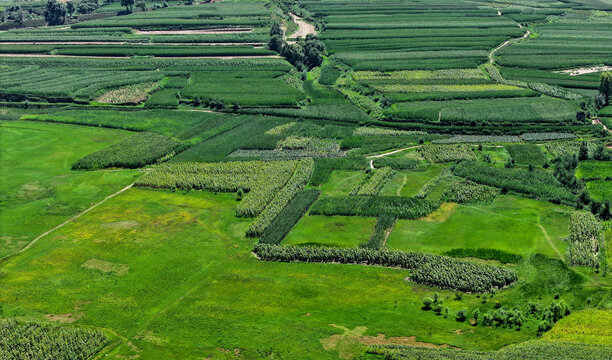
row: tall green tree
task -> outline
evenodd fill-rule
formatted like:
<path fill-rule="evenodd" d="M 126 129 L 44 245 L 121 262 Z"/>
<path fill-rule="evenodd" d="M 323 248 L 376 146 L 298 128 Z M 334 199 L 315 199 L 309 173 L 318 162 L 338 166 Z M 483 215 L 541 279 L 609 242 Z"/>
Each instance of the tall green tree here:
<path fill-rule="evenodd" d="M 602 72 L 600 78 L 600 80 L 599 93 L 602 94 L 605 99 L 605 103 L 610 105 L 610 100 L 612 97 L 612 72 Z"/>
<path fill-rule="evenodd" d="M 45 19 L 49 25 L 59 25 L 64 23 L 67 10 L 66 6 L 62 3 L 56 0 L 48 0 L 48 1 L 45 7 L 44 14 Z"/>
<path fill-rule="evenodd" d="M 133 0 L 121 0 L 121 6 L 123 6 L 125 7 L 127 12 L 132 12 L 132 9 L 135 1 Z"/>

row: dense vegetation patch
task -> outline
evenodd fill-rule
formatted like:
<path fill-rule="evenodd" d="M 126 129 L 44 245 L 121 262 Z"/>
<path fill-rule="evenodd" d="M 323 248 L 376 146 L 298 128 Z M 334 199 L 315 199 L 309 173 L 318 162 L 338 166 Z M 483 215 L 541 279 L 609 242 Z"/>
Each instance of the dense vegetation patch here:
<path fill-rule="evenodd" d="M 101 331 L 53 324 L 17 320 L 12 319 L 1 319 L 0 324 L 0 358 L 7 360 L 38 359 L 43 360 L 60 360 L 87 359 L 102 349 L 108 343 L 108 338 Z"/>
<path fill-rule="evenodd" d="M 161 158 L 170 154 L 179 147 L 181 143 L 167 136 L 146 132 L 142 132 L 136 134 L 129 138 L 118 143 L 88 155 L 72 164 L 72 170 L 92 170 L 111 167 L 119 167 L 136 168 L 151 164 Z"/>
<path fill-rule="evenodd" d="M 327 196 L 319 199 L 313 206 L 310 212 L 313 215 L 334 215 L 357 216 L 371 216 L 390 215 L 402 219 L 414 219 L 425 216 L 435 210 L 440 205 L 431 201 L 425 199 L 409 197 L 381 196 Z"/>
<path fill-rule="evenodd" d="M 510 190 L 539 199 L 560 203 L 569 203 L 573 204 L 574 195 L 560 183 L 552 174 L 539 170 L 530 171 L 518 169 L 497 167 L 489 164 L 472 161 L 465 161 L 455 166 L 453 170 L 454 174 L 471 180 L 478 183 L 501 188 L 502 192 Z"/>
<path fill-rule="evenodd" d="M 489 291 L 494 288 L 502 288 L 516 281 L 518 276 L 511 270 L 498 266 L 484 264 L 437 255 L 415 252 L 406 252 L 390 250 L 377 250 L 366 248 L 348 248 L 301 246 L 281 246 L 265 244 L 256 244 L 253 251 L 261 260 L 288 262 L 296 261 L 309 262 L 334 262 L 346 264 L 380 265 L 380 266 L 395 267 L 411 270 L 410 278 L 415 282 L 437 287 L 472 292 L 482 292 Z"/>

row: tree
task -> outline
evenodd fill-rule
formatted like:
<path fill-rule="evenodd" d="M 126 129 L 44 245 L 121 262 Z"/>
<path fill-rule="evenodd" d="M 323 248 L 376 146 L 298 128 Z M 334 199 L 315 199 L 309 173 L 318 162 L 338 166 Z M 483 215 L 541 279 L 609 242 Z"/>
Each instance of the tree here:
<path fill-rule="evenodd" d="M 141 10 L 142 11 L 146 11 L 146 3 L 143 1 L 139 1 L 135 3 L 135 6 Z"/>
<path fill-rule="evenodd" d="M 472 314 L 472 316 L 474 320 L 475 325 L 479 324 L 478 323 L 478 321 L 480 313 L 479 309 L 475 309 Z"/>
<path fill-rule="evenodd" d="M 577 111 L 576 114 L 576 118 L 577 122 L 581 123 L 585 123 L 586 121 L 586 116 L 587 118 L 586 112 L 582 111 Z"/>
<path fill-rule="evenodd" d="M 123 6 L 125 7 L 127 12 L 132 12 L 132 8 L 134 4 L 134 0 L 121 0 L 121 6 Z"/>
<path fill-rule="evenodd" d="M 268 46 L 269 49 L 280 53 L 282 51 L 284 44 L 281 36 L 277 35 L 275 35 L 271 37 L 269 41 Z"/>
<path fill-rule="evenodd" d="M 462 310 L 457 311 L 456 316 L 456 320 L 460 322 L 464 322 L 466 320 L 467 316 L 467 309 L 460 309 Z"/>
<path fill-rule="evenodd" d="M 605 104 L 610 104 L 610 100 L 612 96 L 612 72 L 607 71 L 609 72 L 602 72 L 600 76 L 600 80 L 599 93 L 603 96 L 605 100 Z"/>
<path fill-rule="evenodd" d="M 423 305 L 423 309 L 428 310 L 431 308 L 432 303 L 433 305 L 434 300 L 428 297 L 424 297 L 426 298 L 423 298 L 422 302 L 424 306 Z"/>
<path fill-rule="evenodd" d="M 283 30 L 279 23 L 275 22 L 273 23 L 272 23 L 270 31 L 270 36 L 279 36 L 282 38 L 284 34 Z"/>
<path fill-rule="evenodd" d="M 73 1 L 70 1 L 66 3 L 67 14 L 68 13 L 71 18 L 76 10 L 76 8 Z"/>
<path fill-rule="evenodd" d="M 45 7 L 44 14 L 45 19 L 49 25 L 59 25 L 64 23 L 67 10 L 64 4 L 56 0 L 48 0 L 48 1 Z"/>
<path fill-rule="evenodd" d="M 91 13 L 95 11 L 99 8 L 99 5 L 98 0 L 83 0 L 82 2 L 81 0 L 77 6 L 77 9 L 78 13 L 83 14 L 87 14 Z"/>
<path fill-rule="evenodd" d="M 583 141 L 580 146 L 578 160 L 581 161 L 588 160 L 589 156 L 588 155 L 588 148 L 586 142 Z"/>

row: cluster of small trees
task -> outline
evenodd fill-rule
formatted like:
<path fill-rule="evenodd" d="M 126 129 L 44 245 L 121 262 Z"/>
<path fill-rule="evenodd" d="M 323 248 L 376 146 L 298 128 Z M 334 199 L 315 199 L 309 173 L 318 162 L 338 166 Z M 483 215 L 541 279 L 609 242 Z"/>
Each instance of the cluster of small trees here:
<path fill-rule="evenodd" d="M 467 309 L 460 309 L 455 314 L 456 321 L 463 322 L 469 319 L 472 325 L 476 326 L 480 325 L 484 326 L 507 327 L 511 328 L 514 327 L 519 331 L 529 316 L 542 319 L 538 325 L 538 333 L 540 334 L 551 329 L 554 324 L 562 318 L 570 314 L 571 308 L 562 300 L 558 300 L 558 294 L 553 301 L 549 305 L 542 309 L 541 304 L 534 302 L 529 302 L 526 309 L 521 309 L 521 306 L 517 305 L 511 309 L 502 306 L 501 302 L 496 302 L 493 310 L 481 314 L 480 308 L 474 309 L 470 315 Z M 449 307 L 443 306 L 444 300 L 437 292 L 431 297 L 426 297 L 422 299 L 423 306 L 421 310 L 432 310 L 438 315 L 443 315 L 446 319 L 449 315 Z M 461 300 L 462 293 L 455 293 L 455 300 Z"/>
<path fill-rule="evenodd" d="M 297 68 L 301 70 L 309 70 L 322 64 L 323 60 L 322 56 L 325 52 L 325 45 L 314 35 L 308 34 L 305 39 L 298 38 L 295 43 L 288 44 L 284 39 L 284 32 L 279 23 L 274 22 L 271 27 L 270 34 L 271 37 L 268 44 L 268 48 L 278 52 Z"/>

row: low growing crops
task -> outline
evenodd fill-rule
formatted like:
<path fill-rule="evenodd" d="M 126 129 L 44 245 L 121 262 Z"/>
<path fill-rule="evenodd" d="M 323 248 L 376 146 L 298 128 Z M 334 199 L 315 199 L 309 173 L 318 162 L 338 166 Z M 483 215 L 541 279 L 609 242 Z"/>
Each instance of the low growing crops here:
<path fill-rule="evenodd" d="M 426 216 L 437 208 L 439 204 L 424 199 L 409 197 L 379 196 L 327 196 L 319 199 L 313 206 L 310 212 L 311 215 L 334 215 L 357 216 L 373 216 L 390 215 L 402 219 L 414 219 Z"/>

